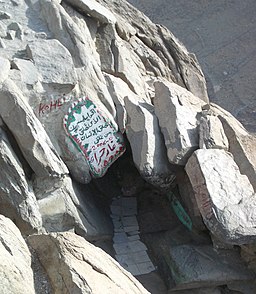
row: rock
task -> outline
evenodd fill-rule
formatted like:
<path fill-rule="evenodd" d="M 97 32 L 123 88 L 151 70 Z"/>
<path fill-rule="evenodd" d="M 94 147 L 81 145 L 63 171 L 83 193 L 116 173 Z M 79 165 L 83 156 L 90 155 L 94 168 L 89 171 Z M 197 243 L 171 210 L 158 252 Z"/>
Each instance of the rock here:
<path fill-rule="evenodd" d="M 209 246 L 177 245 L 170 248 L 170 256 L 169 265 L 172 276 L 176 284 L 174 288 L 175 290 L 190 289 L 204 287 L 223 285 L 227 284 L 228 282 L 239 281 L 246 281 L 249 283 L 255 278 L 255 274 L 249 270 L 247 268 L 240 258 L 238 252 L 225 250 L 216 252 Z"/>
<path fill-rule="evenodd" d="M 169 291 L 170 294 L 221 294 L 223 293 L 220 288 L 213 287 L 215 288 L 203 288 L 195 289 L 183 290 L 173 291 Z M 232 294 L 237 294 L 235 293 L 229 293 Z"/>
<path fill-rule="evenodd" d="M 89 187 L 85 188 L 80 187 L 73 182 L 68 176 L 61 179 L 37 178 L 34 184 L 35 193 L 38 200 L 38 203 L 43 222 L 43 226 L 47 232 L 59 232 L 72 230 L 83 236 L 88 240 L 109 239 L 112 237 L 112 226 L 110 218 L 106 215 L 104 211 L 97 207 L 95 199 L 98 195 L 91 192 Z"/>
<path fill-rule="evenodd" d="M 6 124 L 13 134 L 24 156 L 35 173 L 39 176 L 60 176 L 69 172 L 54 148 L 42 125 L 41 124 L 26 101 L 19 88 L 10 80 L 6 80 L 2 85 L 0 91 L 0 114 Z"/>
<path fill-rule="evenodd" d="M 227 151 L 229 149 L 229 145 L 228 140 L 226 136 L 221 122 L 218 118 L 218 117 L 210 115 L 203 115 L 200 120 L 199 137 L 199 147 L 203 149 L 203 148 L 210 149 L 212 148 L 217 149 L 223 149 Z"/>
<path fill-rule="evenodd" d="M 116 76 L 122 79 L 129 87 L 133 92 L 141 97 L 147 99 L 146 85 L 144 79 L 143 74 L 145 70 L 144 65 L 141 60 L 131 49 L 129 45 L 123 42 L 117 34 L 113 26 L 108 25 L 98 30 L 96 46 L 101 59 L 101 66 L 102 70 L 106 72 Z"/>
<path fill-rule="evenodd" d="M 6 39 L 9 40 L 14 40 L 16 36 L 16 32 L 12 30 L 8 30 L 6 35 Z"/>
<path fill-rule="evenodd" d="M 12 16 L 8 13 L 4 11 L 0 11 L 0 20 L 6 19 L 10 19 L 11 17 Z"/>
<path fill-rule="evenodd" d="M 198 138 L 197 114 L 201 112 L 201 107 L 204 103 L 199 98 L 195 97 L 192 93 L 177 85 L 166 81 L 164 82 L 155 82 L 155 96 L 154 100 L 155 112 L 160 124 L 161 130 L 164 136 L 169 161 L 174 164 L 185 165 L 187 160 L 194 150 L 198 148 L 199 141 Z"/>
<path fill-rule="evenodd" d="M 8 217 L 14 221 L 22 233 L 26 235 L 39 231 L 42 226 L 42 221 L 37 202 L 31 186 L 27 182 L 22 165 L 11 146 L 5 133 L 0 128 L 0 166 L 1 170 L 0 177 L 0 213 Z"/>
<path fill-rule="evenodd" d="M 49 40 L 39 39 L 35 39 L 26 46 L 27 53 L 30 59 L 33 60 L 36 67 L 38 71 L 41 75 L 41 81 L 44 83 L 65 84 L 74 86 L 77 82 L 77 77 L 74 66 L 73 62 L 72 57 L 67 49 L 57 40 L 53 39 Z"/>
<path fill-rule="evenodd" d="M 6 48 L 6 46 L 3 40 L 0 38 L 0 48 Z"/>
<path fill-rule="evenodd" d="M 115 104 L 116 110 L 116 120 L 119 128 L 122 133 L 125 132 L 127 117 L 127 112 L 125 107 L 124 98 L 126 96 L 135 96 L 135 95 L 130 89 L 126 83 L 120 78 L 118 78 L 110 74 L 105 73 L 104 76 L 106 80 L 108 89 Z"/>
<path fill-rule="evenodd" d="M 1 258 L 0 267 L 0 276 L 1 292 L 7 294 L 20 293 L 24 293 L 24 289 L 26 289 L 26 293 L 31 294 L 35 293 L 34 285 L 33 274 L 31 267 L 31 258 L 30 253 L 25 241 L 22 237 L 20 232 L 11 220 L 5 217 L 0 215 L 0 224 L 1 228 L 0 235 L 0 254 Z"/>
<path fill-rule="evenodd" d="M 184 171 L 179 171 L 176 176 L 176 181 L 178 186 L 178 190 L 187 212 L 192 221 L 192 228 L 198 231 L 205 231 L 206 229 L 199 209 L 197 203 L 193 189 L 193 188 L 187 175 Z"/>
<path fill-rule="evenodd" d="M 106 9 L 105 7 L 101 5 L 97 2 L 93 0 L 86 1 L 82 0 L 67 0 L 63 1 L 73 6 L 77 10 L 90 15 L 92 17 L 104 24 L 108 24 L 110 23 L 114 24 L 116 23 L 116 19 L 114 15 L 112 14 L 110 10 Z"/>
<path fill-rule="evenodd" d="M 101 4 L 113 12 L 117 19 L 116 28 L 120 37 L 124 36 L 124 30 L 126 35 L 132 35 L 135 33 L 131 31 L 130 27 L 136 28 L 136 35 L 129 39 L 133 49 L 139 56 L 138 52 L 141 48 L 141 44 L 146 55 L 151 50 L 155 52 L 160 62 L 154 62 L 154 58 L 142 59 L 145 68 L 149 68 L 156 67 L 155 73 L 157 76 L 158 69 L 161 71 L 162 63 L 166 67 L 161 75 L 165 72 L 167 79 L 176 83 L 192 91 L 191 92 L 208 103 L 208 99 L 204 76 L 196 59 L 193 55 L 189 54 L 183 45 L 165 28 L 161 26 L 153 24 L 146 16 L 126 2 L 118 0 L 105 2 L 104 0 L 98 0 Z M 149 61 L 152 65 L 147 65 Z M 153 57 L 154 53 L 149 55 Z M 161 64 L 160 67 L 156 64 Z"/>
<path fill-rule="evenodd" d="M 254 281 L 249 282 L 251 283 L 241 282 L 234 282 L 230 284 L 227 285 L 230 290 L 235 292 L 233 293 L 236 293 L 241 294 L 239 293 L 246 294 L 255 294 L 256 290 L 256 282 Z M 230 292 L 232 293 L 234 292 Z"/>
<path fill-rule="evenodd" d="M 141 175 L 145 180 L 154 185 L 162 188 L 166 188 L 170 186 L 175 178 L 167 159 L 164 143 L 158 124 L 158 120 L 154 113 L 154 109 L 152 105 L 134 101 L 127 96 L 125 99 L 125 106 L 127 113 L 127 120 L 126 133 L 131 146 L 134 162 Z"/>
<path fill-rule="evenodd" d="M 82 238 L 72 233 L 54 233 L 47 235 L 33 235 L 28 238 L 28 242 L 36 251 L 40 261 L 46 270 L 52 286 L 54 293 L 93 293 L 97 294 L 118 293 L 148 293 L 134 277 L 123 269 L 120 265 L 104 252 L 86 241 Z M 57 265 L 58 271 L 55 270 Z"/>
<path fill-rule="evenodd" d="M 6 38 L 7 36 L 7 30 L 6 26 L 2 23 L 0 23 L 0 37 L 2 38 Z"/>
<path fill-rule="evenodd" d="M 162 35 L 168 45 L 167 45 L 176 63 L 185 85 L 187 89 L 202 100 L 207 103 L 209 102 L 205 80 L 203 73 L 198 63 L 196 56 L 193 54 L 189 53 L 181 42 L 176 38 L 174 36 L 165 26 L 157 25 L 160 35 Z"/>
<path fill-rule="evenodd" d="M 211 110 L 221 121 L 223 125 L 224 130 L 229 142 L 229 150 L 232 154 L 236 163 L 238 166 L 242 174 L 246 175 L 250 181 L 250 182 L 256 192 L 256 154 L 255 150 L 256 142 L 256 137 L 248 133 L 240 123 L 231 114 L 215 104 L 211 103 Z"/>
<path fill-rule="evenodd" d="M 0 66 L 1 70 L 0 75 L 0 83 L 1 83 L 6 79 L 7 79 L 9 74 L 11 65 L 10 64 L 9 60 L 8 60 L 4 58 L 0 57 Z"/>
<path fill-rule="evenodd" d="M 255 211 L 256 203 L 256 199 L 253 188 L 246 176 L 241 174 L 238 167 L 231 156 L 225 150 L 209 149 L 201 149 L 194 152 L 187 164 L 185 168 L 193 188 L 198 206 L 202 215 L 204 221 L 209 230 L 219 239 L 230 244 L 246 244 L 255 241 L 256 237 L 256 216 Z"/>
<path fill-rule="evenodd" d="M 27 60 L 15 58 L 12 62 L 12 68 L 15 69 L 20 70 L 21 74 L 21 78 L 26 84 L 30 85 L 34 85 L 39 79 L 39 75 L 37 70 L 34 64 L 29 60 Z"/>

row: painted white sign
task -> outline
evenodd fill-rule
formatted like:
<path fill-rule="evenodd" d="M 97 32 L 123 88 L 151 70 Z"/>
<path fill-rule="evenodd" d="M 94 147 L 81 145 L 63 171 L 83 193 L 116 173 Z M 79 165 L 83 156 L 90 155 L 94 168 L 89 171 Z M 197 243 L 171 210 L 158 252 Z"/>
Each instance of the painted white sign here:
<path fill-rule="evenodd" d="M 67 115 L 64 118 L 64 127 L 68 135 L 83 153 L 85 156 L 89 165 L 92 175 L 96 177 L 100 177 L 104 175 L 109 167 L 118 157 L 124 153 L 125 149 L 122 135 L 116 130 L 110 121 L 103 117 L 91 100 L 84 98 L 72 104 Z"/>

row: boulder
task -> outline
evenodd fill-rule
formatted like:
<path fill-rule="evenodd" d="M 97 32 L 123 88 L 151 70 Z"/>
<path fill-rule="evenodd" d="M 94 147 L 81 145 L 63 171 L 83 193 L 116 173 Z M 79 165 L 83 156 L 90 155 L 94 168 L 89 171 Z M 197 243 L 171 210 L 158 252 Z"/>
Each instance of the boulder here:
<path fill-rule="evenodd" d="M 149 18 L 128 3 L 121 0 L 108 1 L 100 0 L 97 2 L 99 2 L 113 13 L 117 20 L 116 25 L 116 29 L 121 38 L 128 39 L 133 49 L 141 59 L 144 65 L 144 68 L 151 69 L 145 73 L 152 76 L 152 69 L 153 71 L 153 76 L 159 76 L 159 72 L 168 79 L 188 89 L 194 94 L 206 102 L 208 102 L 205 79 L 201 69 L 194 55 L 190 54 L 182 44 L 174 37 L 172 33 L 162 26 L 153 24 Z M 145 59 L 137 52 L 143 50 L 147 55 L 147 52 L 153 51 L 157 54 L 150 54 L 150 58 Z M 161 72 L 161 68 L 164 63 L 166 68 Z M 156 55 L 159 62 L 154 61 Z M 134 29 L 137 31 L 135 36 Z M 147 66 L 149 62 L 151 65 Z"/>
<path fill-rule="evenodd" d="M 43 127 L 31 109 L 19 88 L 10 80 L 6 80 L 2 85 L 0 89 L 0 115 L 14 136 L 25 158 L 31 167 L 38 176 L 60 176 L 68 173 L 67 168 L 57 153 Z"/>
<path fill-rule="evenodd" d="M 214 149 L 222 149 L 227 150 L 229 149 L 229 145 L 228 140 L 226 136 L 221 122 L 218 118 L 217 116 L 209 115 L 208 114 L 203 112 L 203 115 L 200 120 L 199 135 L 199 146 L 202 150 L 204 148 L 209 149 L 213 148 Z"/>
<path fill-rule="evenodd" d="M 20 71 L 22 81 L 29 85 L 34 85 L 39 79 L 39 74 L 36 67 L 32 61 L 31 60 L 27 60 L 15 58 L 12 62 L 12 69 L 16 69 Z"/>
<path fill-rule="evenodd" d="M 28 184 L 22 165 L 20 161 L 12 148 L 8 139 L 4 131 L 0 128 L 0 167 L 1 171 L 0 176 L 0 213 L 8 217 L 14 221 L 22 233 L 26 235 L 39 231 L 42 226 L 42 221 L 37 201 L 32 189 L 31 185 Z"/>
<path fill-rule="evenodd" d="M 35 39 L 28 44 L 26 49 L 28 56 L 34 63 L 38 71 L 41 76 L 40 80 L 44 83 L 62 84 L 75 85 L 77 81 L 77 78 L 71 54 L 58 40 L 52 39 L 48 40 L 40 39 Z"/>
<path fill-rule="evenodd" d="M 127 96 L 125 99 L 125 106 L 127 113 L 127 118 L 126 133 L 132 149 L 133 160 L 142 177 L 148 182 L 156 186 L 163 188 L 169 188 L 175 177 L 172 171 L 166 155 L 166 151 L 162 135 L 159 127 L 157 118 L 154 113 L 154 107 L 149 104 L 134 101 Z"/>
<path fill-rule="evenodd" d="M 26 293 L 31 294 L 35 294 L 33 274 L 31 267 L 31 257 L 30 252 L 25 241 L 22 237 L 21 233 L 11 220 L 1 215 L 0 216 L 0 228 L 1 226 L 0 235 L 0 276 L 1 292 L 6 294 L 23 293 L 26 288 Z"/>
<path fill-rule="evenodd" d="M 8 78 L 8 73 L 9 75 L 11 65 L 10 64 L 9 60 L 4 58 L 0 57 L 0 66 L 1 70 L 0 75 L 0 82 L 2 82 L 6 79 Z"/>
<path fill-rule="evenodd" d="M 233 156 L 235 161 L 239 168 L 241 173 L 247 176 L 251 184 L 256 191 L 256 147 L 256 137 L 248 133 L 238 120 L 235 119 L 231 114 L 215 104 L 211 103 L 211 110 L 222 122 L 225 134 L 228 139 L 229 143 L 229 152 L 231 152 Z"/>
<path fill-rule="evenodd" d="M 111 23 L 115 24 L 116 20 L 115 16 L 111 13 L 111 11 L 107 9 L 94 0 L 85 1 L 83 0 L 64 0 L 64 2 L 68 3 L 74 7 L 76 9 L 90 15 L 92 17 L 96 19 L 103 24 L 107 24 Z"/>
<path fill-rule="evenodd" d="M 192 229 L 195 230 L 200 231 L 204 231 L 207 229 L 204 224 L 203 221 L 200 211 L 198 207 L 193 188 L 189 179 L 185 171 L 183 170 L 178 172 L 176 176 L 176 180 L 178 187 L 179 194 L 184 205 L 185 209 L 187 212 L 192 221 Z"/>
<path fill-rule="evenodd" d="M 207 89 L 205 81 L 204 75 L 199 65 L 195 54 L 188 52 L 185 47 L 165 26 L 157 25 L 159 33 L 164 39 L 167 44 L 167 48 L 169 49 L 177 65 L 178 71 L 179 71 L 185 85 L 186 89 L 205 102 L 209 104 L 209 99 L 207 93 Z"/>
<path fill-rule="evenodd" d="M 135 95 L 124 81 L 120 78 L 114 76 L 110 74 L 105 73 L 104 76 L 105 77 L 109 93 L 110 93 L 113 100 L 115 104 L 116 110 L 116 119 L 119 129 L 122 133 L 125 132 L 127 117 L 127 112 L 125 107 L 124 98 L 126 96 L 135 96 Z"/>
<path fill-rule="evenodd" d="M 87 240 L 111 239 L 112 235 L 112 226 L 110 218 L 106 215 L 104 211 L 99 208 L 95 199 L 98 195 L 92 193 L 88 185 L 86 188 L 73 183 L 70 177 L 67 176 L 60 179 L 42 178 L 37 178 L 34 183 L 35 194 L 38 200 L 39 209 L 42 216 L 43 226 L 47 232 L 51 232 L 74 231 L 80 235 L 84 236 Z"/>
<path fill-rule="evenodd" d="M 36 252 L 49 277 L 54 293 L 90 293 L 95 294 L 120 293 L 148 293 L 138 281 L 129 273 L 124 270 L 121 266 L 102 250 L 94 246 L 81 237 L 71 233 L 53 233 L 48 235 L 33 235 L 28 238 L 28 242 Z M 56 272 L 56 266 L 58 269 Z"/>
<path fill-rule="evenodd" d="M 256 241 L 256 215 L 255 211 L 256 203 L 256 199 L 253 188 L 246 176 L 241 174 L 237 165 L 230 154 L 223 150 L 213 149 L 201 149 L 196 151 L 190 158 L 185 168 L 194 190 L 196 201 L 205 223 L 209 230 L 219 239 L 230 244 L 246 244 Z"/>
<path fill-rule="evenodd" d="M 188 158 L 199 145 L 199 138 L 197 116 L 201 112 L 201 108 L 205 103 L 190 92 L 174 83 L 171 83 L 166 81 L 162 82 L 159 81 L 155 83 L 155 96 L 154 100 L 155 112 L 159 122 L 165 141 L 165 146 L 166 144 L 168 158 L 171 163 L 181 165 L 185 165 Z"/>
<path fill-rule="evenodd" d="M 176 285 L 174 288 L 176 290 L 189 289 L 222 285 L 235 281 L 246 281 L 249 283 L 255 279 L 255 275 L 252 271 L 248 270 L 245 264 L 241 260 L 238 252 L 225 250 L 216 252 L 211 246 L 178 245 L 170 247 L 169 267 Z"/>

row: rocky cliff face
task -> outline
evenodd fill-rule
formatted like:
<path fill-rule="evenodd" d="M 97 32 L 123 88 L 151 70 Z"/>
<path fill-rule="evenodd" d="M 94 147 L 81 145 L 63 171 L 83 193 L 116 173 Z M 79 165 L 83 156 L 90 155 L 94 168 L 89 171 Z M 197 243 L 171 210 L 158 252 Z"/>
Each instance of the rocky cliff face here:
<path fill-rule="evenodd" d="M 222 293 L 255 293 L 254 254 L 256 236 L 255 191 L 256 164 L 255 137 L 249 134 L 235 118 L 217 105 L 209 104 L 204 77 L 196 58 L 163 26 L 153 24 L 148 18 L 124 1 L 116 0 L 72 0 L 35 0 L 21 1 L 13 0 L 0 2 L 0 156 L 1 272 L 0 280 L 5 293 L 22 293 L 24 288 L 30 293 L 163 293 Z"/>

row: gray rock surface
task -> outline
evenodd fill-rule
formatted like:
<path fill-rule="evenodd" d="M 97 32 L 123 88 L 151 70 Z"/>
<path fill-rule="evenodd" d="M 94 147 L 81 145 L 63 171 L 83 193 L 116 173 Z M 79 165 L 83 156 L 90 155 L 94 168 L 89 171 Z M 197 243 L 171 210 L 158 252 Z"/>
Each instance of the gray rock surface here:
<path fill-rule="evenodd" d="M 0 66 L 1 70 L 0 77 L 0 82 L 4 82 L 3 81 L 8 78 L 8 76 L 10 69 L 10 63 L 7 59 L 0 57 Z"/>
<path fill-rule="evenodd" d="M 98 195 L 96 193 L 92 194 L 89 187 L 83 188 L 72 182 L 71 178 L 67 176 L 61 179 L 37 178 L 34 184 L 35 194 L 38 200 L 38 204 L 41 215 L 42 215 L 43 225 L 47 232 L 52 232 L 73 231 L 84 237 L 88 240 L 93 241 L 101 239 L 111 239 L 112 235 L 112 227 L 110 219 L 103 210 L 97 207 L 95 199 Z"/>
<path fill-rule="evenodd" d="M 205 223 L 209 230 L 219 239 L 231 244 L 247 244 L 255 241 L 256 235 L 255 225 L 256 221 L 255 209 L 256 201 L 254 190 L 247 177 L 241 174 L 238 167 L 229 153 L 223 150 L 211 149 L 201 149 L 196 151 L 190 158 L 185 168 L 195 193 L 196 201 Z"/>
<path fill-rule="evenodd" d="M 243 289 L 251 273 L 245 270 L 238 254 L 223 261 L 214 250 L 225 248 L 225 254 L 229 254 L 232 244 L 240 245 L 242 255 L 248 266 L 255 269 L 255 250 L 253 246 L 255 238 L 255 192 L 251 185 L 255 185 L 255 138 L 249 135 L 232 116 L 216 106 L 208 104 L 204 75 L 195 57 L 165 27 L 155 24 L 125 1 L 117 0 L 53 0 L 11 0 L 0 0 L 0 64 L 2 68 L 0 76 L 0 127 L 4 132 L 0 138 L 0 167 L 3 171 L 0 176 L 0 212 L 13 219 L 24 236 L 41 230 L 45 235 L 29 235 L 36 294 L 67 293 L 147 293 L 136 280 L 113 260 L 85 241 L 86 239 L 115 256 L 123 266 L 139 277 L 152 294 L 166 294 L 177 290 L 194 293 L 225 293 L 232 289 Z M 126 151 L 112 166 L 113 152 L 117 146 L 110 136 L 119 128 L 127 143 Z M 225 150 L 203 149 L 195 152 L 205 156 L 190 155 L 195 149 L 214 146 L 233 152 L 234 160 Z M 102 174 L 91 174 L 89 167 L 92 162 L 96 171 L 104 167 L 105 178 L 93 178 Z M 184 166 L 188 160 L 190 182 L 184 174 Z M 177 279 L 177 267 L 183 271 L 186 279 Z M 96 108 L 89 109 L 88 97 Z M 121 205 L 119 197 L 110 205 L 113 198 L 123 195 Z M 190 254 L 195 271 L 190 270 Z M 240 288 L 235 285 L 234 279 L 241 281 Z M 198 131 L 201 117 L 201 135 Z M 161 281 L 160 271 L 166 281 Z M 163 286 L 164 282 L 169 286 L 168 290 Z"/>
<path fill-rule="evenodd" d="M 77 78 L 71 54 L 60 42 L 54 39 L 50 40 L 37 39 L 29 43 L 26 48 L 28 57 L 33 61 L 40 75 L 40 80 L 44 83 L 64 84 L 75 85 L 77 81 Z"/>
<path fill-rule="evenodd" d="M 1 292 L 6 294 L 23 293 L 26 288 L 26 293 L 31 294 L 35 293 L 34 285 L 33 274 L 31 267 L 31 257 L 30 252 L 25 241 L 22 236 L 19 230 L 10 219 L 0 215 L 0 224 L 1 228 L 0 235 L 0 276 Z"/>
<path fill-rule="evenodd" d="M 148 293 L 134 277 L 123 269 L 120 265 L 104 252 L 86 241 L 82 238 L 72 233 L 65 233 L 59 234 L 54 233 L 47 235 L 33 235 L 28 238 L 28 242 L 36 252 L 49 277 L 54 293 L 105 293 Z M 56 271 L 56 264 L 58 264 L 58 271 Z"/>
<path fill-rule="evenodd" d="M 2 118 L 15 137 L 24 156 L 34 171 L 39 176 L 59 176 L 69 172 L 57 153 L 43 127 L 26 101 L 20 89 L 11 80 L 7 80 L 1 85 L 0 94 L 1 105 L 0 110 L 0 114 Z"/>
<path fill-rule="evenodd" d="M 160 124 L 161 130 L 164 136 L 169 161 L 174 164 L 185 165 L 187 160 L 194 150 L 198 149 L 199 143 L 199 137 L 197 115 L 201 112 L 201 108 L 205 103 L 190 92 L 181 87 L 176 84 L 168 82 L 155 82 L 155 97 L 154 102 L 155 108 L 155 112 Z"/>
<path fill-rule="evenodd" d="M 8 217 L 17 224 L 18 227 L 23 234 L 27 235 L 40 230 L 42 226 L 42 221 L 38 204 L 31 185 L 27 181 L 23 167 L 20 161 L 11 146 L 5 132 L 0 128 L 0 165 L 1 169 L 0 178 L 0 213 Z"/>
<path fill-rule="evenodd" d="M 127 97 L 125 100 L 125 106 L 127 113 L 127 123 L 126 127 L 127 137 L 131 146 L 133 156 L 133 160 L 140 173 L 145 180 L 154 185 L 162 188 L 166 188 L 171 185 L 175 177 L 172 171 L 166 155 L 166 150 L 161 132 L 158 124 L 158 120 L 154 112 L 154 109 L 152 105 L 144 103 L 138 103 Z"/>
<path fill-rule="evenodd" d="M 233 281 L 243 281 L 247 280 L 249 283 L 254 280 L 255 274 L 249 270 L 246 267 L 241 260 L 238 253 L 225 250 L 217 252 L 213 250 L 211 246 L 198 246 L 178 245 L 170 248 L 170 255 L 169 266 L 172 272 L 173 277 L 176 283 L 175 289 L 179 290 L 184 289 L 189 289 L 213 286 L 223 285 Z"/>
<path fill-rule="evenodd" d="M 232 154 L 236 163 L 239 167 L 241 173 L 247 176 L 255 190 L 256 190 L 256 159 L 255 150 L 256 138 L 252 135 L 247 132 L 244 128 L 231 114 L 215 104 L 211 104 L 211 109 L 218 117 L 221 121 L 224 129 L 225 134 L 228 139 L 229 143 L 229 150 Z"/>
<path fill-rule="evenodd" d="M 199 147 L 202 149 L 206 148 L 207 149 L 222 149 L 227 150 L 229 149 L 229 145 L 228 140 L 226 136 L 221 122 L 218 118 L 217 116 L 209 115 L 206 114 L 202 116 L 200 120 L 199 135 Z"/>

